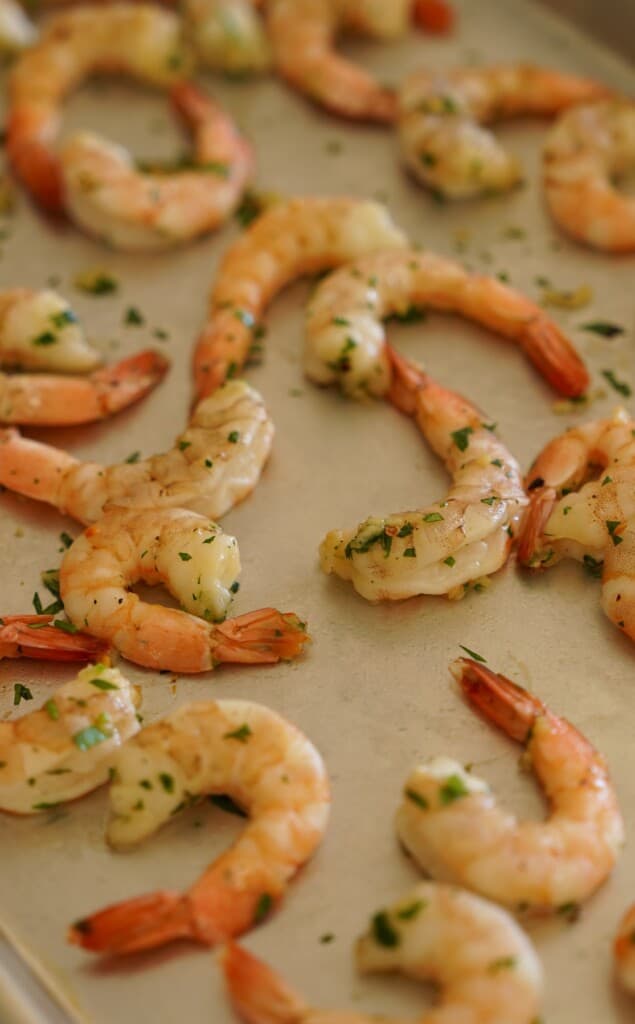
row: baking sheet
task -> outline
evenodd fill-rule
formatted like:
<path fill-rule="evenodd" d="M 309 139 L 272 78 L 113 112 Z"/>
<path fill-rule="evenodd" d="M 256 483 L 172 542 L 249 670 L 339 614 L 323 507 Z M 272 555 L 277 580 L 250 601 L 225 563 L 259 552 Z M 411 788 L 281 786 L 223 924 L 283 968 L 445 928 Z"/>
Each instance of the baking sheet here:
<path fill-rule="evenodd" d="M 570 716 L 609 758 L 630 834 L 635 830 L 635 750 L 632 740 L 634 648 L 608 622 L 599 608 L 599 588 L 574 564 L 563 564 L 536 580 L 508 566 L 485 592 L 455 603 L 429 597 L 374 608 L 345 583 L 322 575 L 317 564 L 318 541 L 329 528 L 353 525 L 369 514 L 425 505 L 445 493 L 447 477 L 410 422 L 383 403 L 356 406 L 302 378 L 303 311 L 310 285 L 289 288 L 269 312 L 264 364 L 247 375 L 265 396 L 278 429 L 272 458 L 253 496 L 223 519 L 224 529 L 238 537 L 244 570 L 235 613 L 270 604 L 307 616 L 315 643 L 302 660 L 268 669 L 223 668 L 212 675 L 177 680 L 121 665 L 143 688 L 146 723 L 189 699 L 235 697 L 262 701 L 300 726 L 323 753 L 331 775 L 334 809 L 326 840 L 314 859 L 290 886 L 283 908 L 244 943 L 284 972 L 289 981 L 319 1005 L 406 1016 L 421 1012 L 429 993 L 401 978 L 357 977 L 352 964 L 351 945 L 375 909 L 398 896 L 420 876 L 397 845 L 392 821 L 405 775 L 418 760 L 445 753 L 471 763 L 519 815 L 541 815 L 544 807 L 532 780 L 516 769 L 519 750 L 469 711 L 457 694 L 446 669 L 462 643 L 488 657 L 489 664 L 535 690 L 558 712 Z M 502 198 L 439 207 L 401 172 L 389 131 L 345 125 L 316 111 L 275 81 L 236 85 L 204 78 L 253 138 L 258 154 L 258 187 L 285 194 L 350 193 L 382 198 L 416 243 L 462 259 L 477 270 L 508 273 L 513 284 L 538 297 L 538 274 L 564 290 L 588 283 L 595 297 L 587 309 L 553 316 L 568 329 L 596 375 L 607 367 L 633 382 L 633 258 L 611 259 L 570 244 L 556 232 L 543 209 L 539 184 L 539 151 L 543 124 L 509 125 L 502 133 L 527 170 L 527 187 Z M 64 943 L 67 923 L 108 903 L 160 887 L 185 887 L 232 840 L 241 824 L 208 805 L 185 812 L 133 853 L 115 855 L 103 843 L 107 798 L 104 790 L 53 813 L 28 820 L 0 817 L 2 923 L 48 988 L 58 990 L 72 1018 L 94 1024 L 130 1024 L 146 1017 L 163 1024 L 187 1017 L 188 1024 L 228 1024 L 232 1019 L 212 952 L 184 944 L 116 963 L 104 963 Z M 191 393 L 189 360 L 215 267 L 237 226 L 176 253 L 147 259 L 115 254 L 73 231 L 48 226 L 22 198 L 1 250 L 0 285 L 43 286 L 54 274 L 107 358 L 118 358 L 152 342 L 174 361 L 168 379 L 143 403 L 98 427 L 34 433 L 82 456 L 108 461 L 168 448 L 185 420 Z M 549 437 L 589 415 L 608 415 L 620 398 L 611 391 L 582 416 L 554 414 L 552 395 L 519 353 L 468 324 L 432 315 L 424 325 L 391 327 L 391 340 L 445 382 L 482 405 L 524 467 Z M 525 58 L 596 76 L 632 94 L 635 77 L 626 65 L 541 9 L 519 0 L 458 2 L 459 31 L 448 41 L 415 37 L 392 46 L 352 44 L 349 51 L 390 82 L 426 61 L 437 66 Z M 612 986 L 609 946 L 618 917 L 635 896 L 635 868 L 629 844 L 612 877 L 572 926 L 559 919 L 529 927 L 547 972 L 544 1018 L 551 1024 L 632 1020 L 633 1004 Z M 28 611 L 42 569 L 59 564 L 59 533 L 78 534 L 78 525 L 46 508 L 8 494 L 0 497 L 0 571 L 3 613 Z M 122 85 L 99 84 L 86 88 L 69 104 L 65 132 L 87 125 L 118 139 L 143 158 L 171 156 L 180 146 L 163 97 Z M 0 948 L 0 1020 L 55 1021 L 39 989 Z M 24 662 L 0 664 L 0 713 L 10 717 L 14 682 L 30 686 L 37 704 L 73 670 Z M 122 282 L 116 295 L 97 298 L 76 293 L 70 283 L 79 269 L 109 268 Z M 602 317 L 626 326 L 623 338 L 607 340 L 579 331 L 579 324 Z M 123 326 L 124 312 L 132 304 L 145 315 L 144 326 Z M 509 227 L 524 227 L 527 237 L 511 239 Z M 152 337 L 157 326 L 170 333 L 165 343 Z"/>

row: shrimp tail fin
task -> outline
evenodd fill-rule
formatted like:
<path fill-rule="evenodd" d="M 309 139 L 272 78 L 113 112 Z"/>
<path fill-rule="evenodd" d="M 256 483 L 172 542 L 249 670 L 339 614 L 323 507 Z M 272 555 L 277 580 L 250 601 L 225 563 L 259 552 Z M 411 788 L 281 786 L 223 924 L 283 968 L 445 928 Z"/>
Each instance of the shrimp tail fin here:
<path fill-rule="evenodd" d="M 391 383 L 387 395 L 392 404 L 402 412 L 408 415 L 414 415 L 417 407 L 417 393 L 427 385 L 428 377 L 424 370 L 395 351 L 391 346 L 387 344 L 386 351 L 390 362 L 392 373 Z"/>
<path fill-rule="evenodd" d="M 477 709 L 490 721 L 512 738 L 523 743 L 529 738 L 534 721 L 538 716 L 546 711 L 544 704 L 537 698 L 526 690 L 504 676 L 471 659 L 459 658 L 451 664 L 450 671 L 459 684 L 468 702 Z"/>
<path fill-rule="evenodd" d="M 211 98 L 205 95 L 199 88 L 188 81 L 182 81 L 174 85 L 170 91 L 170 100 L 175 111 L 191 129 L 196 128 L 200 123 L 204 122 L 209 118 L 211 110 L 215 110 L 217 106 Z"/>
<path fill-rule="evenodd" d="M 64 209 L 64 195 L 62 178 L 58 159 L 51 146 L 45 141 L 33 138 L 28 119 L 24 113 L 18 112 L 10 116 L 7 127 L 7 151 L 10 162 L 15 172 L 29 191 L 34 201 L 48 214 L 61 215 Z"/>
<path fill-rule="evenodd" d="M 142 398 L 159 383 L 167 371 L 169 363 L 165 357 L 151 350 L 145 350 L 116 364 L 102 369 L 93 374 L 92 379 L 99 393 L 102 410 L 104 416 L 116 413 Z"/>
<path fill-rule="evenodd" d="M 180 938 L 196 938 L 188 902 L 179 892 L 161 890 L 140 897 L 114 904 L 90 916 L 74 922 L 68 930 L 68 941 L 89 951 L 110 955 L 120 955 L 134 953 L 158 947 Z"/>
<path fill-rule="evenodd" d="M 540 547 L 545 528 L 556 501 L 556 491 L 552 488 L 538 487 L 530 492 L 530 503 L 523 520 L 518 548 L 518 557 L 521 564 L 535 568 L 540 568 Z"/>
<path fill-rule="evenodd" d="M 109 649 L 108 644 L 94 637 L 82 632 L 71 633 L 51 625 L 54 619 L 53 615 L 12 615 L 0 617 L 0 659 L 4 657 L 14 658 L 27 657 L 41 660 L 60 661 L 97 661 L 103 658 Z"/>
<path fill-rule="evenodd" d="M 256 663 L 271 664 L 283 660 L 292 660 L 301 653 L 304 645 L 310 638 L 306 630 L 306 625 L 293 613 L 282 613 L 272 608 L 263 608 L 231 619 L 215 627 L 214 635 L 212 639 L 212 654 L 216 662 Z"/>
<path fill-rule="evenodd" d="M 220 959 L 230 1000 L 238 1014 L 249 1024 L 299 1024 L 308 1011 L 307 1005 L 270 967 L 235 943 L 229 943 L 222 951 Z"/>
<path fill-rule="evenodd" d="M 538 317 L 529 324 L 521 339 L 524 350 L 541 374 L 558 393 L 570 398 L 579 397 L 587 391 L 590 381 L 588 370 L 575 348 L 565 335 L 547 318 Z"/>
<path fill-rule="evenodd" d="M 194 367 L 196 398 L 199 400 L 213 394 L 225 381 L 231 373 L 235 376 L 239 374 L 247 359 L 253 342 L 253 334 L 252 329 L 236 317 L 236 311 L 227 309 L 215 312 L 200 334 L 196 344 L 193 363 Z M 243 318 L 249 323 L 248 317 Z"/>

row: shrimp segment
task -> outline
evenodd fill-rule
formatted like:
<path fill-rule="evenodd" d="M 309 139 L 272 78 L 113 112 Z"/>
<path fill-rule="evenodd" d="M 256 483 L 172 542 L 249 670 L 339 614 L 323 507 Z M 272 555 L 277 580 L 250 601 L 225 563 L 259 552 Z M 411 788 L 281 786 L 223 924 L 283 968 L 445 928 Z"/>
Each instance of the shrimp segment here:
<path fill-rule="evenodd" d="M 185 0 L 183 7 L 186 23 L 199 56 L 206 66 L 236 75 L 255 74 L 267 71 L 271 64 L 271 54 L 266 32 L 252 0 Z"/>
<path fill-rule="evenodd" d="M 622 408 L 609 419 L 598 420 L 573 428 L 550 442 L 536 459 L 527 478 L 530 506 L 523 527 L 519 548 L 519 560 L 535 570 L 547 569 L 562 558 L 574 558 L 584 562 L 591 575 L 602 576 L 602 608 L 611 621 L 630 638 L 635 640 L 635 491 L 633 487 L 635 460 L 635 420 Z"/>
<path fill-rule="evenodd" d="M 107 833 L 110 844 L 124 849 L 146 838 L 171 819 L 176 811 L 209 794 L 228 794 L 251 818 L 242 836 L 184 893 L 161 891 L 117 904 L 76 923 L 70 930 L 70 941 L 94 952 L 124 954 L 159 946 L 178 938 L 189 938 L 210 946 L 242 933 L 257 925 L 280 900 L 289 881 L 316 850 L 323 837 L 329 817 L 330 797 L 327 773 L 318 751 L 296 727 L 268 708 L 248 701 L 227 700 L 190 703 L 140 732 L 119 754 L 110 791 L 111 817 Z"/>
<path fill-rule="evenodd" d="M 469 582 L 492 573 L 504 565 L 526 501 L 518 464 L 477 409 L 462 397 L 442 387 L 423 371 L 386 347 L 394 375 L 388 396 L 396 407 L 414 418 L 433 450 L 442 458 L 453 479 L 453 486 L 444 500 L 428 508 L 393 514 L 384 518 L 370 517 L 351 531 L 332 530 L 320 545 L 320 563 L 323 570 L 351 581 L 356 591 L 369 601 L 399 600 L 420 594 L 462 594 Z"/>
<path fill-rule="evenodd" d="M 64 661 L 88 661 L 102 657 L 106 654 L 109 645 L 81 631 L 71 633 L 53 625 L 54 615 L 43 614 L 41 615 L 5 615 L 0 617 L 0 661 L 4 658 L 32 658 L 41 660 Z"/>
<path fill-rule="evenodd" d="M 620 922 L 614 944 L 614 958 L 616 975 L 621 986 L 629 992 L 635 994 L 635 904 L 629 908 Z"/>
<path fill-rule="evenodd" d="M 338 266 L 373 250 L 404 247 L 406 239 L 393 223 L 386 208 L 375 202 L 345 198 L 306 197 L 279 204 L 264 213 L 224 254 L 211 294 L 207 322 L 198 340 L 194 357 L 194 368 L 198 397 L 209 395 L 232 373 L 240 373 L 253 343 L 253 330 L 278 292 L 298 278 Z"/>
<path fill-rule="evenodd" d="M 610 874 L 625 840 L 623 822 L 605 760 L 576 728 L 552 712 L 534 695 L 471 659 L 460 658 L 450 667 L 470 705 L 513 739 L 525 745 L 525 757 L 543 787 L 552 809 L 548 822 L 520 822 L 498 806 L 487 784 L 447 757 L 417 767 L 404 784 L 404 798 L 397 815 L 397 831 L 401 841 L 424 870 L 434 876 L 460 884 L 510 908 L 544 912 L 578 904 L 589 898 Z"/>
<path fill-rule="evenodd" d="M 384 395 L 390 385 L 390 362 L 386 349 L 382 320 L 393 314 L 400 316 L 429 309 L 458 314 L 483 326 L 521 347 L 543 376 L 557 392 L 567 396 L 578 396 L 588 388 L 590 375 L 570 341 L 543 310 L 517 291 L 490 277 L 469 273 L 459 264 L 432 253 L 404 249 L 396 251 L 374 253 L 338 270 L 320 283 L 312 298 L 308 315 L 305 354 L 305 369 L 310 378 L 320 384 L 338 383 L 344 393 L 356 396 L 364 394 Z"/>
<path fill-rule="evenodd" d="M 70 621 L 112 644 L 126 659 L 147 667 L 189 673 L 209 671 L 222 662 L 268 664 L 297 656 L 308 638 L 304 626 L 296 616 L 265 608 L 222 623 L 238 588 L 240 565 L 237 541 L 204 516 L 178 508 L 110 511 L 82 533 L 65 554 L 60 569 L 60 595 Z M 145 603 L 127 589 L 140 580 L 151 586 L 163 583 L 185 611 Z"/>
<path fill-rule="evenodd" d="M 437 883 L 425 882 L 414 887 L 394 905 L 375 914 L 367 932 L 356 942 L 357 967 L 362 973 L 399 972 L 420 981 L 431 982 L 440 989 L 438 1007 L 417 1017 L 417 1024 L 527 1024 L 536 1019 L 542 998 L 543 980 L 541 965 L 529 939 L 507 913 L 470 893 Z M 313 1009 L 275 971 L 233 942 L 224 950 L 221 961 L 230 1000 L 241 1017 L 249 1024 L 375 1024 L 378 1017 L 356 1012 Z M 392 1018 L 380 1018 L 385 1024 L 398 1023 Z"/>
<path fill-rule="evenodd" d="M 135 711 L 140 701 L 138 693 L 117 669 L 96 664 L 85 667 L 75 679 L 57 688 L 41 708 L 14 720 L 0 722 L 0 810 L 23 815 L 37 813 L 86 794 L 106 782 L 120 747 L 140 729 Z"/>
<path fill-rule="evenodd" d="M 499 120 L 521 116 L 553 116 L 573 105 L 605 97 L 610 90 L 595 81 L 531 65 L 513 64 L 483 68 L 459 69 L 443 74 L 420 71 L 409 76 L 402 87 L 399 98 L 399 133 L 404 161 L 417 180 L 446 198 L 459 199 L 510 189 L 521 180 L 522 172 L 517 160 L 506 152 L 486 126 Z"/>
<path fill-rule="evenodd" d="M 80 373 L 92 370 L 102 361 L 99 353 L 88 344 L 78 318 L 65 299 L 52 290 L 35 291 L 24 287 L 0 291 L 0 365 L 25 369 Z"/>

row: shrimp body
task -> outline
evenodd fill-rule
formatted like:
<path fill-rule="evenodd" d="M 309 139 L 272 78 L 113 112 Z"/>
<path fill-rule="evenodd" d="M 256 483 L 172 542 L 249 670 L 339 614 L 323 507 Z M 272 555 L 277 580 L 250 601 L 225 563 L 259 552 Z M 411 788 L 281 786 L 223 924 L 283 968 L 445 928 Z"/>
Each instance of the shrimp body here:
<path fill-rule="evenodd" d="M 41 660 L 64 661 L 90 661 L 105 655 L 108 649 L 108 645 L 81 631 L 67 632 L 63 625 L 55 627 L 53 614 L 36 615 L 4 615 L 0 617 L 0 659 L 26 657 Z"/>
<path fill-rule="evenodd" d="M 160 891 L 110 907 L 73 925 L 69 941 L 96 952 L 123 954 L 159 946 L 178 938 L 190 938 L 210 946 L 250 929 L 279 902 L 289 881 L 320 845 L 328 822 L 330 803 L 328 776 L 317 749 L 296 727 L 268 708 L 248 701 L 225 700 L 190 703 L 146 728 L 122 749 L 115 765 L 114 779 L 110 791 L 111 817 L 107 833 L 110 844 L 124 849 L 146 838 L 171 819 L 178 810 L 207 795 L 222 794 L 231 797 L 250 818 L 245 831 L 233 846 L 218 858 L 185 893 Z"/>
<path fill-rule="evenodd" d="M 33 43 L 37 34 L 34 26 L 16 0 L 0 0 L 0 53 L 12 54 L 21 51 Z"/>
<path fill-rule="evenodd" d="M 443 460 L 454 482 L 445 499 L 429 507 L 381 517 L 370 517 L 351 531 L 332 530 L 320 545 L 320 563 L 323 570 L 351 581 L 356 591 L 369 601 L 399 600 L 420 594 L 447 594 L 461 597 L 470 582 L 497 571 L 505 562 L 526 501 L 518 464 L 477 409 L 459 395 L 442 387 L 427 374 L 388 348 L 394 377 L 387 397 L 400 409 L 413 417 L 433 449 Z"/>
<path fill-rule="evenodd" d="M 239 585 L 240 562 L 237 542 L 206 517 L 178 508 L 110 511 L 86 530 L 65 553 L 60 570 L 60 595 L 71 622 L 113 645 L 125 658 L 147 667 L 190 673 L 209 671 L 223 661 L 266 664 L 297 656 L 307 638 L 303 624 L 292 614 L 284 615 L 271 608 L 249 613 L 222 623 Z M 127 588 L 140 580 L 151 586 L 162 583 L 180 603 L 184 611 L 144 602 Z"/>
<path fill-rule="evenodd" d="M 395 904 L 374 914 L 368 931 L 357 942 L 355 956 L 358 969 L 364 973 L 401 973 L 419 981 L 432 982 L 439 990 L 438 1006 L 416 1018 L 416 1024 L 528 1024 L 536 1019 L 542 997 L 543 981 L 541 965 L 528 937 L 505 911 L 470 893 L 431 881 L 416 885 Z M 229 997 L 240 1016 L 250 1024 L 375 1024 L 380 1018 L 358 1012 L 312 1009 L 277 973 L 236 944 L 230 943 L 224 952 L 222 961 Z M 387 1024 L 392 1024 L 393 1018 L 381 1018 Z M 406 1024 L 401 1018 L 393 1024 Z"/>
<path fill-rule="evenodd" d="M 346 198 L 305 197 L 278 204 L 267 211 L 224 253 L 211 294 L 207 322 L 197 342 L 194 359 L 196 385 L 199 396 L 210 394 L 232 373 L 238 373 L 248 357 L 253 341 L 253 332 L 269 304 L 284 287 L 300 277 L 333 268 L 374 250 L 403 247 L 406 243 L 405 236 L 393 223 L 386 208 L 376 202 Z"/>
<path fill-rule="evenodd" d="M 602 608 L 613 623 L 635 641 L 635 489 L 633 484 L 635 473 L 635 420 L 622 408 L 611 419 L 598 420 L 573 428 L 549 443 L 535 461 L 527 478 L 530 506 L 523 527 L 519 548 L 520 561 L 536 570 L 546 569 L 563 558 L 574 558 L 583 562 L 592 575 L 602 575 Z"/>
<path fill-rule="evenodd" d="M 476 661 L 460 658 L 450 668 L 471 705 L 515 740 L 525 744 L 525 757 L 544 789 L 552 809 L 548 822 L 521 822 L 498 806 L 487 784 L 447 757 L 417 767 L 406 781 L 396 823 L 400 839 L 425 872 L 473 890 L 512 909 L 552 911 L 576 905 L 589 898 L 610 874 L 625 840 L 623 822 L 604 759 L 576 728 L 549 710 L 539 699 Z"/>
<path fill-rule="evenodd" d="M 200 59 L 206 66 L 234 75 L 257 74 L 269 69 L 271 62 L 270 47 L 264 27 L 252 0 L 184 0 L 183 9 L 187 26 Z"/>
<path fill-rule="evenodd" d="M 91 462 L 81 462 L 62 450 L 23 437 L 15 430 L 0 432 L 0 483 L 13 491 L 50 504 L 83 523 L 95 522 L 109 507 L 144 508 L 182 507 L 217 520 L 253 490 L 271 450 L 274 428 L 261 395 L 242 381 L 229 381 L 211 396 L 198 403 L 185 430 L 176 440 L 170 451 L 142 460 L 106 466 Z"/>
<path fill-rule="evenodd" d="M 75 679 L 56 689 L 42 707 L 17 719 L 0 722 L 0 809 L 18 814 L 37 813 L 88 793 L 108 780 L 111 767 L 122 744 L 139 730 L 135 709 L 139 702 L 136 691 L 118 670 L 99 664 L 85 667 Z"/>
<path fill-rule="evenodd" d="M 399 96 L 399 133 L 403 156 L 408 168 L 420 182 L 446 198 L 461 199 L 510 189 L 521 180 L 522 172 L 516 158 L 507 153 L 486 126 L 503 119 L 524 116 L 553 116 L 575 104 L 600 98 L 607 94 L 608 89 L 592 80 L 526 64 L 513 64 L 478 68 L 458 69 L 445 73 L 415 72 L 406 79 Z"/>
<path fill-rule="evenodd" d="M 594 248 L 610 252 L 635 252 L 635 198 L 619 191 L 614 182 L 635 167 L 635 102 L 625 99 L 613 99 L 575 109 L 566 113 L 551 129 L 544 146 L 543 165 L 546 201 L 554 220 L 570 236 Z"/>
<path fill-rule="evenodd" d="M 308 317 L 304 367 L 310 378 L 320 384 L 338 383 L 343 392 L 356 397 L 366 394 L 384 395 L 390 386 L 391 374 L 382 321 L 391 315 L 405 317 L 431 309 L 458 314 L 479 324 L 521 347 L 552 387 L 563 395 L 576 396 L 584 392 L 589 384 L 588 372 L 572 344 L 543 310 L 517 291 L 490 277 L 469 273 L 459 264 L 433 253 L 404 249 L 373 253 L 339 269 L 319 284 L 311 300 Z"/>
<path fill-rule="evenodd" d="M 621 986 L 629 992 L 635 994 L 635 904 L 629 908 L 620 922 L 614 944 L 614 957 L 616 976 Z"/>
<path fill-rule="evenodd" d="M 46 370 L 54 372 L 80 373 L 92 370 L 102 361 L 99 353 L 88 344 L 78 318 L 65 299 L 52 290 L 33 291 L 29 289 L 17 288 L 0 291 L 0 364 L 31 370 Z"/>
<path fill-rule="evenodd" d="M 390 4 L 382 0 L 344 0 L 341 4 L 345 28 L 383 40 L 392 40 L 405 35 L 409 28 L 413 4 L 413 0 L 391 0 Z"/>
<path fill-rule="evenodd" d="M 171 91 L 173 105 L 194 135 L 194 149 L 190 164 L 184 169 L 142 172 L 126 149 L 92 133 L 82 133 L 73 137 L 61 150 L 60 161 L 66 210 L 78 225 L 115 248 L 126 251 L 155 251 L 165 249 L 211 231 L 225 221 L 239 201 L 253 170 L 252 149 L 238 132 L 233 122 L 220 106 L 190 83 L 179 83 Z"/>

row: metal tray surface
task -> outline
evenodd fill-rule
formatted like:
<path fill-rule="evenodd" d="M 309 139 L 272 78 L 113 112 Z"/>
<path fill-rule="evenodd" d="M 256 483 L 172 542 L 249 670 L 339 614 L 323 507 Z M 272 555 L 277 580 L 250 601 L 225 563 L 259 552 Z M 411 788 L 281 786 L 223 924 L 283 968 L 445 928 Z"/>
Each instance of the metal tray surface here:
<path fill-rule="evenodd" d="M 569 562 L 534 580 L 509 563 L 486 592 L 455 603 L 433 597 L 371 607 L 346 584 L 319 572 L 316 547 L 328 528 L 355 524 L 368 514 L 420 506 L 443 495 L 448 478 L 411 423 L 384 403 L 352 404 L 303 380 L 301 365 L 304 308 L 310 285 L 301 283 L 278 298 L 268 316 L 264 363 L 247 374 L 265 396 L 278 429 L 272 458 L 254 495 L 224 518 L 224 528 L 238 537 L 244 570 L 235 613 L 270 604 L 307 616 L 314 642 L 301 661 L 268 669 L 224 668 L 209 676 L 175 680 L 123 664 L 131 679 L 143 684 L 143 713 L 146 723 L 190 699 L 236 697 L 264 702 L 300 726 L 323 752 L 332 780 L 333 814 L 324 845 L 290 887 L 281 910 L 244 940 L 318 1005 L 411 1017 L 422 1011 L 430 994 L 403 979 L 355 975 L 350 948 L 372 913 L 420 877 L 397 843 L 392 820 L 406 773 L 420 759 L 443 753 L 471 763 L 518 814 L 540 816 L 545 810 L 533 781 L 517 769 L 519 750 L 473 714 L 459 697 L 447 670 L 461 643 L 482 653 L 492 666 L 537 691 L 557 711 L 570 717 L 609 758 L 630 834 L 635 830 L 634 651 L 599 610 L 599 587 Z M 103 790 L 55 812 L 32 819 L 0 818 L 0 914 L 7 936 L 29 962 L 33 977 L 6 945 L 0 951 L 0 1020 L 55 1022 L 66 1014 L 47 1005 L 44 989 L 56 992 L 70 1018 L 94 1024 L 131 1024 L 147 1017 L 157 1023 L 228 1024 L 233 1020 L 211 952 L 184 944 L 114 964 L 101 962 L 64 942 L 67 923 L 105 905 L 158 887 L 186 887 L 238 832 L 237 820 L 208 805 L 185 812 L 131 854 L 113 854 L 103 842 L 108 793 Z M 210 79 L 207 84 L 233 111 L 258 149 L 258 187 L 285 194 L 357 194 L 383 198 L 414 242 L 460 259 L 484 272 L 507 272 L 513 284 L 538 298 L 537 275 L 564 289 L 590 284 L 594 297 L 587 309 L 553 314 L 570 332 L 596 375 L 608 367 L 633 382 L 633 258 L 612 259 L 571 244 L 556 232 L 543 207 L 538 173 L 543 123 L 510 124 L 503 135 L 527 168 L 527 187 L 495 200 L 439 206 L 401 171 L 390 132 L 345 124 L 318 112 L 274 80 L 237 85 Z M 55 275 L 109 360 L 154 342 L 172 357 L 171 374 L 146 401 L 100 426 L 37 433 L 81 456 L 110 461 L 166 449 L 186 419 L 191 394 L 190 355 L 217 262 L 238 229 L 234 224 L 207 240 L 167 255 L 143 258 L 112 253 L 73 230 L 49 226 L 22 197 L 1 249 L 0 284 L 41 286 Z M 391 339 L 440 379 L 482 405 L 524 467 L 549 438 L 588 415 L 608 415 L 620 398 L 611 391 L 580 415 L 556 415 L 552 395 L 519 353 L 466 323 L 434 315 L 424 324 L 391 328 Z M 460 29 L 447 41 L 417 37 L 389 46 L 353 44 L 350 51 L 389 82 L 425 62 L 439 66 L 524 58 L 595 76 L 632 94 L 635 78 L 628 66 L 548 12 L 523 0 L 457 2 Z M 572 925 L 559 918 L 529 926 L 546 970 L 545 1020 L 552 1024 L 632 1021 L 633 1005 L 612 986 L 610 941 L 619 916 L 635 895 L 635 868 L 629 846 L 611 878 Z M 0 571 L 3 613 L 29 611 L 41 570 L 59 564 L 59 533 L 78 534 L 78 525 L 34 503 L 5 494 L 0 499 Z M 64 131 L 87 125 L 107 133 L 146 158 L 172 155 L 179 144 L 163 96 L 109 82 L 85 88 L 69 105 Z M 11 717 L 13 683 L 25 683 L 39 702 L 73 670 L 23 661 L 0 665 L 0 714 Z M 75 272 L 94 266 L 110 269 L 122 282 L 116 295 L 94 298 L 73 291 Z M 612 319 L 628 328 L 623 337 L 606 341 L 578 329 L 593 318 Z M 132 303 L 146 316 L 144 326 L 124 326 L 123 314 Z M 170 332 L 165 343 L 153 339 L 156 326 Z M 509 238 L 518 225 L 527 237 Z"/>

